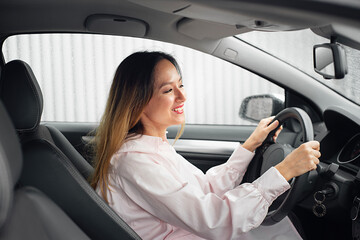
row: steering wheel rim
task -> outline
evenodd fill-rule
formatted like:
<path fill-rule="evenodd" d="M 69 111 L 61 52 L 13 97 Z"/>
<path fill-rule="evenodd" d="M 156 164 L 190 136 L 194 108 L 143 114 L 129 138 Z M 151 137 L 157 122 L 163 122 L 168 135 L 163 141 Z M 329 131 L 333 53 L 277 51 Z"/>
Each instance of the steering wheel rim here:
<path fill-rule="evenodd" d="M 264 154 L 266 156 L 275 155 L 268 151 L 274 151 L 275 146 L 271 146 L 274 144 L 273 137 L 277 129 L 286 121 L 290 119 L 295 119 L 299 121 L 302 130 L 303 142 L 305 142 L 313 140 L 313 128 L 311 120 L 308 114 L 304 110 L 294 107 L 292 108 L 286 108 L 276 115 L 273 121 L 279 120 L 279 126 L 274 130 L 270 132 L 261 146 L 255 151 L 255 155 L 248 168 L 248 170 L 244 178 L 247 182 L 251 182 L 258 178 L 261 174 L 276 164 L 271 164 L 272 159 L 269 158 L 270 163 L 263 159 Z M 272 225 L 281 221 L 290 211 L 304 194 L 308 182 L 309 172 L 294 178 L 290 181 L 291 188 L 283 194 L 283 200 L 279 200 L 280 197 L 273 202 L 280 206 L 268 212 L 262 224 L 263 225 Z M 284 154 L 282 161 L 291 151 L 288 151 L 288 153 Z M 282 144 L 278 144 L 281 148 Z M 280 162 L 277 158 L 277 163 Z M 280 205 L 278 201 L 281 201 Z"/>

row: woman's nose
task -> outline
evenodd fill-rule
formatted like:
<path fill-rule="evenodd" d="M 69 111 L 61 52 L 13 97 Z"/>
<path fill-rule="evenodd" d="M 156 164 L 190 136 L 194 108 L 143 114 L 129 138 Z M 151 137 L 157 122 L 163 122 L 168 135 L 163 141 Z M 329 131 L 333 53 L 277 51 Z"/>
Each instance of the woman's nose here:
<path fill-rule="evenodd" d="M 184 88 L 179 88 L 181 89 L 177 89 L 177 93 L 176 100 L 180 102 L 182 102 L 186 101 L 186 93 Z"/>

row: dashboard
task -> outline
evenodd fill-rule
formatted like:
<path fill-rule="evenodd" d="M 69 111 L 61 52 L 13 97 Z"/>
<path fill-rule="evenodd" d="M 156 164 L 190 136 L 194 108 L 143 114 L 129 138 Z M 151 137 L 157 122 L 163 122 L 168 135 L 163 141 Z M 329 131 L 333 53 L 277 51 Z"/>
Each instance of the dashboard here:
<path fill-rule="evenodd" d="M 354 165 L 359 166 L 360 160 L 360 133 L 357 133 L 345 144 L 338 155 L 337 161 L 341 164 L 351 163 Z"/>
<path fill-rule="evenodd" d="M 340 168 L 350 172 L 356 175 L 360 168 L 360 116 L 356 116 L 349 112 L 341 108 L 332 108 L 334 109 L 329 109 L 324 112 L 324 121 L 328 130 L 320 134 L 317 138 L 321 144 L 321 151 L 322 155 L 320 160 L 327 163 L 334 163 L 339 164 Z"/>
<path fill-rule="evenodd" d="M 360 181 L 357 177 L 360 171 L 360 115 L 357 116 L 343 108 L 335 107 L 331 107 L 324 112 L 323 117 L 323 122 L 314 125 L 315 140 L 320 141 L 320 152 L 321 150 L 320 164 L 324 172 L 318 171 L 312 171 L 311 174 L 315 176 L 314 184 L 310 191 L 302 201 L 298 204 L 299 208 L 296 210 L 296 214 L 301 218 L 309 220 L 302 224 L 307 228 L 313 231 L 313 224 L 331 229 L 336 229 L 336 231 L 329 234 L 325 237 L 319 233 L 320 239 L 351 239 L 351 230 L 352 222 L 350 217 L 352 212 L 354 197 L 360 194 L 359 187 Z M 330 189 L 331 190 L 322 203 L 326 211 L 325 216 L 319 217 L 314 212 L 314 207 L 318 206 L 315 200 L 316 193 L 320 192 L 324 192 Z M 333 171 L 325 171 L 332 168 Z M 333 238 L 336 234 L 337 238 Z"/>

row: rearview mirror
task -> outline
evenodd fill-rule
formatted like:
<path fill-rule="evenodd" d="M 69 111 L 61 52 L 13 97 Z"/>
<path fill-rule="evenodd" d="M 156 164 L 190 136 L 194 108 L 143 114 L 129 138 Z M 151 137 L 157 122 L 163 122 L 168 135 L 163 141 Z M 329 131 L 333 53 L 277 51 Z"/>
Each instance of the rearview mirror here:
<path fill-rule="evenodd" d="M 347 73 L 347 69 L 346 56 L 345 51 L 343 47 L 335 43 L 327 43 L 325 44 L 315 45 L 313 49 L 314 67 L 315 72 L 321 75 L 326 79 L 339 79 L 343 78 Z"/>
<path fill-rule="evenodd" d="M 244 99 L 241 105 L 239 112 L 239 116 L 243 119 L 248 120 L 254 122 L 259 122 L 261 119 L 275 115 L 284 109 L 284 100 L 281 96 L 277 96 L 273 94 L 265 94 L 259 95 L 250 96 Z"/>

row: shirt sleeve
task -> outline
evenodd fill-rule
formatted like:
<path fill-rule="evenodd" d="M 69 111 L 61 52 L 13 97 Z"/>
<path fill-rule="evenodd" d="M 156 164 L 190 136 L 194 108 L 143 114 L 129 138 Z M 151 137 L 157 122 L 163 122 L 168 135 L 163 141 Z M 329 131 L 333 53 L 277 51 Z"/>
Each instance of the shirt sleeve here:
<path fill-rule="evenodd" d="M 289 188 L 289 184 L 278 172 L 274 167 L 270 169 L 254 182 L 243 184 L 233 189 L 228 191 L 221 197 L 214 193 L 205 193 L 199 188 L 192 185 L 185 181 L 175 177 L 161 165 L 150 158 L 155 157 L 147 154 L 127 154 L 122 160 L 117 169 L 118 183 L 130 198 L 145 210 L 163 221 L 186 230 L 206 239 L 227 239 L 238 238 L 244 233 L 260 225 L 267 213 L 269 207 L 273 200 L 284 192 Z"/>
<path fill-rule="evenodd" d="M 240 184 L 246 171 L 249 164 L 255 154 L 251 152 L 239 145 L 234 151 L 226 163 L 213 167 L 208 170 L 205 175 L 201 172 L 197 172 L 196 176 L 199 180 L 200 184 L 202 184 L 204 191 L 212 192 L 220 196 L 222 196 L 228 191 L 232 189 L 236 186 Z"/>

